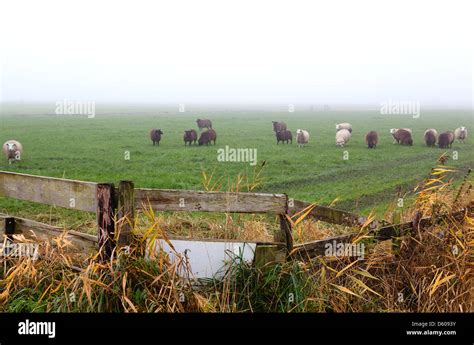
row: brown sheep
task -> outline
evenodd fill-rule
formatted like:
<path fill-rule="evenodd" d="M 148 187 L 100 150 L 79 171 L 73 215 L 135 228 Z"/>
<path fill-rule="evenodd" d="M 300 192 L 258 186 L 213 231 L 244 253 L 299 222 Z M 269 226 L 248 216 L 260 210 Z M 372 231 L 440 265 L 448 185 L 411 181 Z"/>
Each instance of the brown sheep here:
<path fill-rule="evenodd" d="M 400 141 L 397 137 L 397 134 L 396 134 L 399 130 L 403 130 L 409 132 L 411 136 L 412 134 L 412 130 L 408 128 L 394 128 L 390 129 L 390 132 L 394 138 L 395 139 L 394 144 L 396 143 L 400 143 Z"/>
<path fill-rule="evenodd" d="M 184 138 L 185 146 L 189 142 L 190 147 L 192 143 L 196 144 L 197 138 L 197 132 L 193 129 L 189 130 L 185 130 L 183 140 Z"/>
<path fill-rule="evenodd" d="M 286 123 L 282 122 L 272 121 L 273 125 L 273 129 L 275 133 L 282 131 L 287 130 L 287 126 Z"/>
<path fill-rule="evenodd" d="M 150 132 L 150 137 L 153 143 L 153 146 L 155 146 L 155 142 L 158 147 L 161 139 L 161 135 L 164 133 L 160 130 L 162 129 L 152 129 Z"/>
<path fill-rule="evenodd" d="M 284 144 L 286 142 L 288 145 L 288 142 L 292 143 L 292 135 L 291 131 L 287 130 L 283 130 L 276 133 L 277 143 L 277 146 L 281 140 Z"/>
<path fill-rule="evenodd" d="M 411 146 L 413 145 L 413 141 L 410 132 L 404 129 L 400 129 L 396 132 L 396 136 L 398 139 L 400 144 L 403 145 L 407 146 Z"/>
<path fill-rule="evenodd" d="M 367 133 L 365 139 L 366 143 L 368 146 L 368 148 L 376 148 L 376 146 L 378 143 L 378 133 L 375 131 L 371 131 Z"/>
<path fill-rule="evenodd" d="M 209 129 L 204 132 L 201 135 L 198 141 L 199 146 L 205 145 L 209 145 L 210 142 L 213 141 L 215 146 L 216 142 L 217 135 L 216 133 L 213 129 Z"/>
<path fill-rule="evenodd" d="M 402 145 L 412 146 L 413 145 L 413 141 L 411 136 L 411 132 L 406 129 L 398 129 L 392 133 L 393 136 L 397 143 L 398 143 Z"/>
<path fill-rule="evenodd" d="M 212 124 L 211 120 L 207 119 L 197 119 L 197 123 L 199 130 L 202 130 L 204 128 L 210 129 L 212 128 Z"/>
<path fill-rule="evenodd" d="M 438 142 L 439 148 L 451 148 L 453 142 L 455 137 L 454 134 L 454 132 L 450 131 L 446 131 L 448 132 L 441 133 L 438 139 Z"/>
<path fill-rule="evenodd" d="M 424 138 L 425 142 L 428 147 L 434 147 L 436 143 L 437 139 L 437 134 L 436 130 L 432 129 L 429 129 L 425 131 Z"/>

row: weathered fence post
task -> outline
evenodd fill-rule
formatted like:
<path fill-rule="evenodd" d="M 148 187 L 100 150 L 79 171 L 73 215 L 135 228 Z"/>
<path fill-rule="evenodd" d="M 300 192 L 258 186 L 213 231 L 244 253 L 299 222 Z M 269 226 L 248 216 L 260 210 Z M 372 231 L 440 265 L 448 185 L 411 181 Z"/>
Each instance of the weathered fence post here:
<path fill-rule="evenodd" d="M 6 217 L 4 221 L 5 221 L 4 226 L 4 232 L 8 240 L 11 241 L 13 240 L 13 236 L 12 236 L 15 232 L 15 218 L 13 217 Z"/>
<path fill-rule="evenodd" d="M 119 224 L 117 228 L 118 234 L 117 244 L 120 247 L 128 246 L 130 244 L 132 237 L 132 228 L 134 224 L 135 211 L 134 202 L 134 185 L 132 181 L 120 181 L 118 191 L 118 210 L 117 219 L 119 220 Z"/>
<path fill-rule="evenodd" d="M 277 231 L 274 236 L 274 241 L 277 242 L 283 242 L 286 244 L 286 248 L 289 253 L 292 250 L 293 246 L 293 242 L 291 224 L 287 217 L 288 215 L 288 198 L 286 195 L 286 202 L 285 213 L 279 215 L 280 225 L 280 231 Z"/>
<path fill-rule="evenodd" d="M 97 184 L 97 214 L 98 234 L 99 256 L 102 262 L 110 258 L 115 247 L 114 239 L 115 231 L 115 223 L 114 218 L 116 210 L 116 200 L 115 196 L 114 185 L 109 183 Z"/>
<path fill-rule="evenodd" d="M 10 253 L 12 248 L 11 245 L 13 242 L 13 235 L 15 232 L 15 218 L 13 217 L 7 217 L 5 218 L 4 229 L 4 233 L 6 237 L 5 246 L 4 248 L 3 246 L 3 255 L 8 256 Z"/>

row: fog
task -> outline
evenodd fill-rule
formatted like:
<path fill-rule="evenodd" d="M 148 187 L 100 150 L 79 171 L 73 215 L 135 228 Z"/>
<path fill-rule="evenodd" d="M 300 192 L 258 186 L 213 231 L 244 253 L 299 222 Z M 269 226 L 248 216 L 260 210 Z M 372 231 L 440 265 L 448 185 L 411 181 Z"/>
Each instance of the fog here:
<path fill-rule="evenodd" d="M 204 1 L 49 1 L 3 1 L 0 9 L 1 67 L 0 100 L 4 102 L 53 102 L 64 99 L 125 103 L 208 103 L 259 104 L 264 103 L 374 105 L 390 100 L 415 100 L 423 106 L 446 107 L 473 107 L 472 33 L 474 32 L 471 1 L 442 2 L 430 1 L 245 1 Z"/>

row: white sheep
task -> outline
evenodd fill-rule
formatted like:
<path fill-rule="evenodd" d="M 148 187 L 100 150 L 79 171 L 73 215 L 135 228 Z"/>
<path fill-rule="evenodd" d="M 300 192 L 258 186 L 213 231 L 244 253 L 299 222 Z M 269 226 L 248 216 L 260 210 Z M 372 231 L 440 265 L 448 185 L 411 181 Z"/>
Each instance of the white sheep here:
<path fill-rule="evenodd" d="M 343 147 L 348 142 L 351 137 L 351 132 L 347 129 L 342 129 L 337 132 L 335 137 L 336 141 L 336 145 L 339 146 Z"/>
<path fill-rule="evenodd" d="M 340 131 L 340 130 L 344 129 L 348 130 L 351 134 L 352 132 L 352 125 L 349 123 L 340 123 L 335 125 L 336 127 L 336 132 Z"/>
<path fill-rule="evenodd" d="M 456 129 L 455 129 L 454 133 L 455 137 L 459 142 L 464 143 L 464 141 L 467 137 L 467 131 L 466 127 L 463 126 Z"/>
<path fill-rule="evenodd" d="M 3 145 L 3 151 L 10 164 L 15 161 L 20 161 L 23 152 L 23 148 L 21 143 L 15 140 L 7 140 Z"/>
<path fill-rule="evenodd" d="M 297 143 L 299 147 L 302 147 L 309 142 L 309 136 L 310 138 L 308 131 L 300 129 L 297 129 L 296 133 L 297 139 Z"/>

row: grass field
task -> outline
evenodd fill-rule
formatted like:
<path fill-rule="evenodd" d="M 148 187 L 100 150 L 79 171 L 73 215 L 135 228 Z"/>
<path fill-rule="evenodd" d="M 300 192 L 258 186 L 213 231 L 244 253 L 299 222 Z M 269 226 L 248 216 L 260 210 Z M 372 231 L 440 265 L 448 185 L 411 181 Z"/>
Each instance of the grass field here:
<path fill-rule="evenodd" d="M 32 174 L 100 182 L 117 182 L 124 179 L 134 180 L 136 186 L 156 188 L 203 189 L 202 170 L 224 181 L 235 181 L 237 174 L 252 174 L 255 168 L 247 163 L 217 162 L 217 149 L 228 145 L 232 148 L 256 148 L 259 166 L 265 159 L 266 163 L 262 173 L 263 181 L 257 190 L 263 192 L 286 193 L 292 198 L 327 204 L 338 198 L 336 206 L 350 211 L 366 213 L 373 208 L 380 213 L 395 197 L 396 191 L 408 192 L 429 173 L 430 169 L 445 150 L 427 147 L 423 142 L 423 134 L 426 128 L 436 128 L 440 133 L 463 125 L 471 129 L 473 122 L 472 112 L 467 110 L 422 111 L 421 116 L 416 119 L 409 115 L 380 115 L 377 110 L 309 111 L 289 113 L 283 110 L 230 110 L 225 107 L 193 110 L 181 113 L 174 109 L 146 107 L 97 107 L 95 118 L 89 119 L 84 115 L 54 115 L 54 104 L 50 106 L 22 106 L 4 105 L 0 125 L 0 141 L 16 139 L 22 142 L 24 149 L 22 161 L 9 166 L 5 159 L 0 160 L 0 169 Z M 217 145 L 206 147 L 184 147 L 182 131 L 196 127 L 196 118 L 210 118 L 217 133 Z M 309 130 L 311 136 L 310 143 L 306 148 L 298 148 L 295 139 L 292 145 L 276 145 L 271 120 L 285 121 L 293 132 L 298 128 Z M 465 144 L 455 143 L 448 152 L 457 151 L 459 160 L 450 159 L 448 165 L 465 169 L 474 166 L 474 141 L 469 137 Z M 414 147 L 393 146 L 389 130 L 393 127 L 408 127 L 413 129 Z M 350 122 L 353 126 L 353 136 L 345 148 L 335 147 L 335 125 L 339 122 Z M 380 141 L 376 149 L 368 150 L 364 142 L 364 135 L 370 130 L 379 131 Z M 24 207 L 24 203 L 0 198 L 0 208 L 5 212 L 14 213 Z M 153 147 L 148 135 L 151 128 L 161 128 L 164 133 L 160 147 Z M 130 152 L 130 159 L 126 161 L 126 151 Z M 343 160 L 345 150 L 349 159 Z M 223 190 L 229 187 L 224 184 Z"/>

